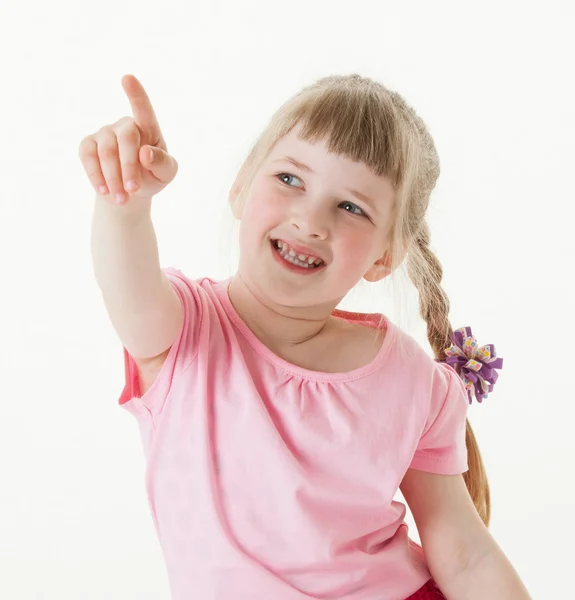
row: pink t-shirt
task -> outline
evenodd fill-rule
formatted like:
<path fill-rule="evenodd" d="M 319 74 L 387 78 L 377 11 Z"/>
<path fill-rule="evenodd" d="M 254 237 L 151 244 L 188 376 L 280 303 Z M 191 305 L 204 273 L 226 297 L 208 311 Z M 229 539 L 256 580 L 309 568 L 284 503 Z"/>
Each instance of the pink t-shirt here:
<path fill-rule="evenodd" d="M 458 474 L 467 470 L 465 423 L 469 405 L 464 385 L 453 368 L 433 360 L 411 337 L 385 318 L 386 337 L 372 363 L 344 373 L 315 372 L 294 365 L 274 354 L 251 332 L 234 309 L 226 290 L 231 278 L 219 282 L 205 277 L 192 281 L 177 269 L 164 268 L 184 308 L 184 324 L 151 388 L 141 397 L 136 364 L 124 347 L 126 383 L 118 403 L 137 417 L 146 461 L 146 486 L 150 509 L 164 556 L 173 600 L 302 600 L 306 599 L 401 600 L 416 591 L 431 577 L 421 548 L 409 539 L 405 505 L 393 499 L 408 467 L 441 474 Z M 381 315 L 333 310 L 336 317 L 376 327 Z"/>

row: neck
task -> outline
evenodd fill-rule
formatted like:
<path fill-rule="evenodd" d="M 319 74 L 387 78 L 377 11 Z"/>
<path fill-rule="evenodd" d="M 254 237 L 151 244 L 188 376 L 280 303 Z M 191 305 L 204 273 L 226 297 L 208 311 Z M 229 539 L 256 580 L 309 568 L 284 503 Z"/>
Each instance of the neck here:
<path fill-rule="evenodd" d="M 262 342 L 272 349 L 293 347 L 304 343 L 326 333 L 331 328 L 333 321 L 331 314 L 335 304 L 327 304 L 311 306 L 297 307 L 289 306 L 275 302 L 268 297 L 264 290 L 260 290 L 258 286 L 245 280 L 238 271 L 233 277 L 228 288 L 229 298 L 235 310 L 250 329 Z"/>

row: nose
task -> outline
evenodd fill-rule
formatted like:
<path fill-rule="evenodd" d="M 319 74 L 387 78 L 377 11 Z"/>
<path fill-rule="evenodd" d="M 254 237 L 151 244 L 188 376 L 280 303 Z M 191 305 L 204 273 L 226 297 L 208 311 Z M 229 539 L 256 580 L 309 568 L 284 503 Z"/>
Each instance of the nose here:
<path fill-rule="evenodd" d="M 323 240 L 327 239 L 328 233 L 328 219 L 325 211 L 308 205 L 306 208 L 302 208 L 290 216 L 290 225 L 299 232 L 301 236 L 305 236 Z"/>

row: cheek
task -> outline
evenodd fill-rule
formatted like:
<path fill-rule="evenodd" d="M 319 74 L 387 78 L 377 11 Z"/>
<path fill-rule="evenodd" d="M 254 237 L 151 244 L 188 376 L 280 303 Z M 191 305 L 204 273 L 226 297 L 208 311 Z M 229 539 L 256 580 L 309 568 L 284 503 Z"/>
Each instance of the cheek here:
<path fill-rule="evenodd" d="M 243 246 L 260 243 L 262 237 L 268 234 L 275 227 L 282 222 L 282 212 L 281 208 L 282 204 L 272 190 L 261 185 L 254 185 L 251 190 L 250 195 L 245 204 L 240 225 L 240 241 Z"/>
<path fill-rule="evenodd" d="M 278 193 L 269 187 L 260 183 L 252 186 L 250 195 L 246 204 L 244 214 L 246 221 L 246 225 L 252 230 L 264 230 L 276 226 L 281 220 L 283 203 Z"/>
<path fill-rule="evenodd" d="M 352 257 L 355 262 L 363 257 L 367 257 L 371 249 L 371 236 L 365 232 L 357 231 L 350 231 L 348 235 L 342 235 L 338 244 L 338 251 L 344 256 Z"/>
<path fill-rule="evenodd" d="M 357 230 L 348 232 L 339 236 L 337 240 L 337 248 L 334 248 L 334 252 L 337 256 L 337 261 L 342 270 L 364 270 L 370 266 L 373 252 L 373 237 L 369 232 L 365 231 L 361 232 Z"/>

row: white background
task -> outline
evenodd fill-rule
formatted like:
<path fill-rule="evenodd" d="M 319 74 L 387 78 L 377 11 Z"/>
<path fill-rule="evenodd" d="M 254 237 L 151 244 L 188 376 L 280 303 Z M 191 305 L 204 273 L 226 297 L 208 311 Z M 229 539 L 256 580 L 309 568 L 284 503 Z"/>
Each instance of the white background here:
<path fill-rule="evenodd" d="M 0 219 L 1 301 L 0 322 L 0 597 L 12 600 L 75 599 L 168 600 L 169 592 L 161 554 L 145 498 L 143 454 L 135 420 L 116 403 L 125 383 L 122 348 L 109 322 L 92 271 L 89 241 L 94 194 L 76 152 L 83 137 L 131 112 L 120 82 L 125 73 L 135 73 L 150 94 L 170 150 L 181 166 L 175 181 L 154 200 L 153 213 L 163 266 L 176 266 L 191 277 L 231 275 L 237 261 L 227 190 L 250 145 L 279 104 L 312 80 L 330 73 L 360 72 L 403 94 L 429 126 L 440 154 L 442 173 L 431 199 L 432 248 L 442 262 L 453 327 L 471 326 L 480 344 L 493 343 L 505 364 L 489 401 L 471 407 L 470 416 L 489 475 L 493 510 L 491 531 L 535 598 L 573 597 L 573 552 L 574 355 L 574 122 L 573 47 L 574 5 L 570 2 L 456 2 L 210 1 L 5 2 L 1 3 Z M 403 323 L 382 287 L 362 288 L 345 299 L 342 308 L 385 312 L 427 348 L 424 325 L 412 301 L 412 317 Z M 419 540 L 409 517 L 411 537 Z"/>

